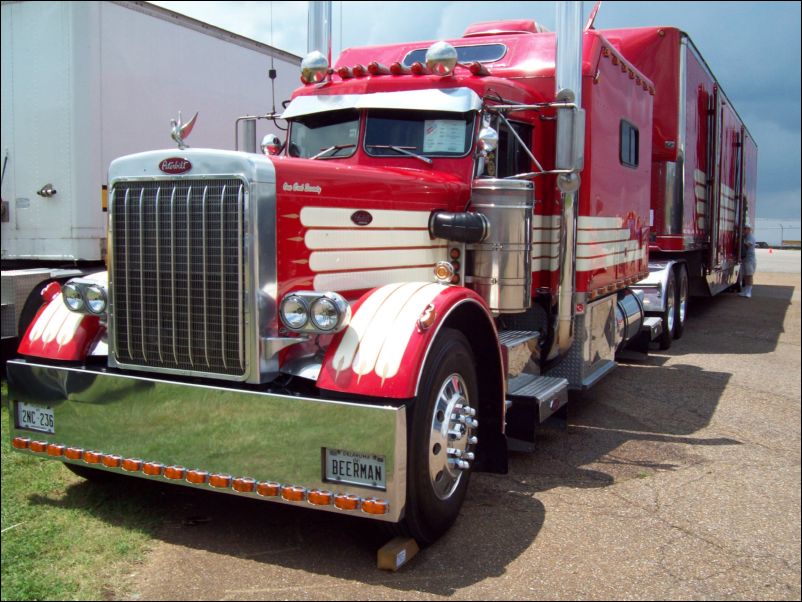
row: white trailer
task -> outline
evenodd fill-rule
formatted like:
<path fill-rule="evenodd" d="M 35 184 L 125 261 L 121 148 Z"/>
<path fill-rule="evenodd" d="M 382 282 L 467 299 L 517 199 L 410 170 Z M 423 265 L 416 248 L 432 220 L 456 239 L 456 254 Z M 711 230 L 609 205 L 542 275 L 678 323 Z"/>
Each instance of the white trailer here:
<path fill-rule="evenodd" d="M 3 338 L 16 336 L 24 303 L 32 285 L 64 273 L 50 270 L 99 266 L 105 257 L 107 170 L 113 158 L 149 149 L 172 147 L 170 122 L 181 111 L 186 122 L 198 111 L 199 118 L 187 143 L 192 146 L 234 149 L 236 120 L 243 115 L 265 115 L 290 94 L 297 83 L 300 57 L 144 2 L 30 2 L 2 3 L 2 135 L 0 146 L 2 168 L 2 240 Z M 279 133 L 271 121 L 259 119 L 255 134 Z M 271 82 L 268 71 L 274 67 L 278 77 Z"/>

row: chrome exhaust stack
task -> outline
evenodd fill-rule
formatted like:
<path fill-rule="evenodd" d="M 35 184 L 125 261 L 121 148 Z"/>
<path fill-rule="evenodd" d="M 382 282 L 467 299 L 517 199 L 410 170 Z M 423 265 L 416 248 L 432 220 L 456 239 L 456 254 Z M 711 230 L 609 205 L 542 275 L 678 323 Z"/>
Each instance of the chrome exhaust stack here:
<path fill-rule="evenodd" d="M 583 32 L 582 25 L 582 2 L 557 2 L 557 54 L 555 70 L 556 99 L 567 105 L 557 111 L 556 169 L 562 171 L 557 181 L 561 194 L 562 213 L 561 218 L 560 277 L 554 342 L 547 359 L 559 358 L 570 350 L 574 340 L 576 231 L 578 194 L 581 180 L 579 174 L 584 165 L 584 150 L 585 116 L 581 106 Z"/>

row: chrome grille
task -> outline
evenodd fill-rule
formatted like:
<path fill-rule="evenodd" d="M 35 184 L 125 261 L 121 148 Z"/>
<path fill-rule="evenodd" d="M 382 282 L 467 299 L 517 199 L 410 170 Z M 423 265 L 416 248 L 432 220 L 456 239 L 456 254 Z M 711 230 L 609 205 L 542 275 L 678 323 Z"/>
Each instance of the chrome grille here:
<path fill-rule="evenodd" d="M 112 191 L 112 312 L 113 350 L 118 363 L 153 368 L 238 376 L 245 374 L 243 319 L 243 230 L 245 186 L 239 179 L 206 179 L 146 182 L 117 182 Z"/>

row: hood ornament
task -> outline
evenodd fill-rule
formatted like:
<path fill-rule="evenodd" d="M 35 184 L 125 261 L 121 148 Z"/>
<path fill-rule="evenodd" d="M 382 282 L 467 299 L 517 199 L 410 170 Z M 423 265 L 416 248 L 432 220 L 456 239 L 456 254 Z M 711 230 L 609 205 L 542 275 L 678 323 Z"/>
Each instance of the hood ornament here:
<path fill-rule="evenodd" d="M 197 112 L 188 123 L 184 124 L 182 122 L 181 112 L 179 110 L 178 120 L 171 119 L 171 124 L 172 128 L 171 137 L 177 142 L 179 149 L 183 149 L 188 148 L 183 139 L 189 136 L 196 122 L 198 116 Z"/>

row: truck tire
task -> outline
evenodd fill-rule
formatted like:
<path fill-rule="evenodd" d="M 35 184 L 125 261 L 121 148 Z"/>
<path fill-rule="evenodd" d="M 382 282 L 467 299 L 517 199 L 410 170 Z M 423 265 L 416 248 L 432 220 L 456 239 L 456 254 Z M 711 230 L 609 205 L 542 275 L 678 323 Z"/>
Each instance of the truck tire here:
<path fill-rule="evenodd" d="M 662 327 L 662 332 L 658 340 L 660 350 L 668 350 L 671 346 L 675 331 L 676 323 L 677 286 L 675 273 L 672 269 L 668 278 L 665 293 L 664 291 L 666 305 L 664 310 L 661 315 Z"/>
<path fill-rule="evenodd" d="M 684 264 L 679 264 L 676 268 L 677 293 L 676 310 L 674 324 L 674 339 L 680 339 L 683 335 L 685 324 L 687 317 L 687 313 L 689 297 L 689 285 L 687 269 Z"/>
<path fill-rule="evenodd" d="M 408 452 L 407 485 L 407 500 L 404 518 L 399 526 L 401 532 L 412 537 L 422 546 L 430 545 L 449 529 L 457 518 L 467 490 L 473 461 L 478 423 L 474 418 L 478 400 L 478 389 L 474 357 L 469 343 L 460 331 L 445 328 L 436 339 L 425 364 L 418 395 L 413 402 Z"/>

